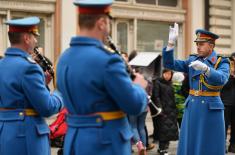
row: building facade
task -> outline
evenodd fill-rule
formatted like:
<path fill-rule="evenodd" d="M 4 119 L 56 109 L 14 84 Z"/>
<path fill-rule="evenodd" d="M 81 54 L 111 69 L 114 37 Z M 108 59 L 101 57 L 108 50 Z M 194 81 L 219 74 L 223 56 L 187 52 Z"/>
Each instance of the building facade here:
<path fill-rule="evenodd" d="M 55 38 L 55 29 L 57 29 L 56 23 L 57 5 L 58 3 L 54 0 L 36 0 L 32 1 L 28 0 L 17 1 L 7 0 L 0 0 L 0 52 L 1 56 L 5 50 L 9 45 L 7 34 L 7 27 L 4 23 L 6 20 L 19 18 L 27 16 L 39 16 L 41 20 L 41 22 L 39 26 L 40 36 L 38 42 L 39 40 L 39 46 L 43 47 L 44 49 L 44 54 L 50 58 L 51 59 L 55 58 L 54 52 L 56 39 Z"/>
<path fill-rule="evenodd" d="M 130 53 L 133 50 L 144 52 L 161 52 L 162 47 L 166 45 L 168 40 L 169 26 L 177 22 L 180 28 L 178 42 L 176 46 L 176 57 L 181 58 L 185 58 L 190 54 L 196 52 L 196 47 L 193 42 L 195 39 L 195 30 L 198 28 L 205 28 L 220 35 L 222 37 L 216 42 L 217 46 L 216 49 L 219 53 L 228 55 L 233 51 L 235 51 L 235 0 L 115 0 L 112 11 L 112 15 L 114 18 L 112 22 L 112 30 L 111 35 L 114 41 L 121 51 Z M 71 37 L 79 33 L 79 29 L 76 25 L 77 21 L 77 10 L 73 4 L 72 5 L 73 0 L 69 1 L 63 0 L 0 0 L 0 55 L 2 55 L 5 50 L 9 45 L 7 34 L 7 26 L 3 23 L 9 19 L 18 18 L 26 16 L 39 16 L 41 20 L 39 27 L 40 29 L 39 46 L 44 47 L 44 54 L 49 58 L 55 62 L 61 52 L 69 46 L 69 42 Z"/>
<path fill-rule="evenodd" d="M 205 28 L 210 30 L 220 35 L 221 39 L 219 39 L 216 43 L 217 45 L 216 50 L 218 50 L 218 52 L 222 54 L 229 55 L 232 51 L 235 52 L 235 0 L 206 0 L 205 5 L 205 7 L 210 9 L 205 9 Z"/>

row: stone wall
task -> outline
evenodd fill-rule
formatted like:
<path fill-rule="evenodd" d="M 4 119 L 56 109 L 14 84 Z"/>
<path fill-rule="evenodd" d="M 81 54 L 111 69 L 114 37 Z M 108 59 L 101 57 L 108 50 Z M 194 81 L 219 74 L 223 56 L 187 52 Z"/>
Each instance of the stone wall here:
<path fill-rule="evenodd" d="M 209 11 L 209 17 L 210 15 L 209 23 L 210 31 L 211 31 L 219 35 L 220 35 L 221 38 L 220 39 L 216 41 L 216 50 L 221 54 L 229 55 L 232 51 L 232 46 L 233 32 L 235 29 L 233 22 L 232 14 L 234 13 L 232 5 L 232 0 L 210 0 L 209 3 L 210 6 Z"/>

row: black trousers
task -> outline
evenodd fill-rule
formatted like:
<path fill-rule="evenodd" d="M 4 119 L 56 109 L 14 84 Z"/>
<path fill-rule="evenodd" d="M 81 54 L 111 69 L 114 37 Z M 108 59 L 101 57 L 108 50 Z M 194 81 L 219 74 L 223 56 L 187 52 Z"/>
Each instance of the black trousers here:
<path fill-rule="evenodd" d="M 162 150 L 167 150 L 169 147 L 169 141 L 159 141 L 159 149 Z"/>
<path fill-rule="evenodd" d="M 231 128 L 231 130 L 230 137 L 231 135 L 229 142 L 230 140 L 230 144 L 235 144 L 235 106 L 225 106 L 224 114 L 225 118 L 225 124 L 226 138 L 227 136 L 228 127 L 230 124 Z"/>
<path fill-rule="evenodd" d="M 157 133 L 157 121 L 155 116 L 153 119 L 152 117 L 153 129 L 153 141 L 158 141 L 157 135 L 156 131 Z"/>
<path fill-rule="evenodd" d="M 149 141 L 148 137 L 148 133 L 147 126 L 145 124 L 145 128 L 146 138 L 146 147 L 150 146 L 149 145 L 149 142 L 148 139 Z"/>

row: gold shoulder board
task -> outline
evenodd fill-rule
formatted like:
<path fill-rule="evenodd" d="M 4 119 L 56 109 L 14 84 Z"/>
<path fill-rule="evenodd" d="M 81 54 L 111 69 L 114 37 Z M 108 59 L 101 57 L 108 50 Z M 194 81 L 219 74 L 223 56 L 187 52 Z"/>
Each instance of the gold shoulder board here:
<path fill-rule="evenodd" d="M 105 45 L 103 47 L 107 52 L 111 53 L 115 53 L 115 51 L 109 47 Z"/>
<path fill-rule="evenodd" d="M 32 57 L 28 56 L 26 59 L 31 63 L 36 64 L 36 62 Z"/>

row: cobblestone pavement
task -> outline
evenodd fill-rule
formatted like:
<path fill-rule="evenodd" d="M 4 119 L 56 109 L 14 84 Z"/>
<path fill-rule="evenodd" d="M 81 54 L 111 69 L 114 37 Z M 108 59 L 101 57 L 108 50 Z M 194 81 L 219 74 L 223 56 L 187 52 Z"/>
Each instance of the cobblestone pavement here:
<path fill-rule="evenodd" d="M 167 154 L 172 155 L 176 155 L 176 152 L 178 141 L 174 141 L 170 142 L 169 151 L 168 149 L 169 153 Z M 146 120 L 146 124 L 148 129 L 149 134 L 152 134 L 153 132 L 152 122 L 150 116 L 148 115 Z M 156 146 L 155 148 L 147 152 L 147 155 L 158 155 L 157 152 L 157 147 L 158 149 L 157 145 L 159 144 L 155 144 Z M 58 149 L 54 148 L 51 149 L 52 151 L 51 155 L 57 155 L 57 153 L 56 153 Z M 134 155 L 138 155 L 137 153 L 137 149 L 133 146 L 134 153 L 132 154 Z M 49 119 L 48 122 L 50 125 L 50 121 L 51 122 L 56 118 L 54 117 L 53 117 Z M 225 154 L 228 155 L 235 155 L 235 153 L 227 153 L 229 154 Z M 152 143 L 152 139 L 150 137 L 149 142 Z"/>

